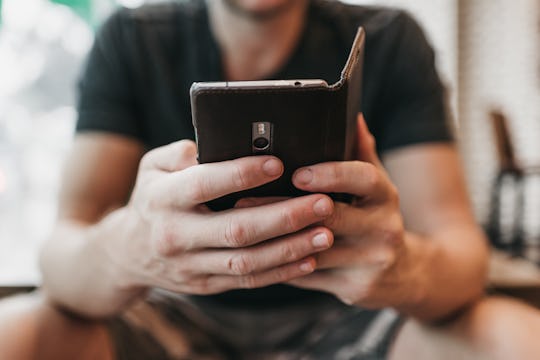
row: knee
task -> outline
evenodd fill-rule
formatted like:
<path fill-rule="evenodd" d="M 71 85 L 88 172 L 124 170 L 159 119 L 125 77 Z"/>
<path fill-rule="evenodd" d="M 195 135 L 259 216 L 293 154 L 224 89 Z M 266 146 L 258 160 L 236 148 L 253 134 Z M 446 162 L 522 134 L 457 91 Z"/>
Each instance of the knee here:
<path fill-rule="evenodd" d="M 537 335 L 540 331 L 540 311 L 523 303 L 509 298 L 499 297 L 489 297 L 481 300 L 469 308 L 457 322 L 456 325 L 465 338 L 473 341 L 473 345 L 483 353 L 489 354 L 489 358 L 498 359 L 540 359 L 540 342 L 538 342 Z"/>
<path fill-rule="evenodd" d="M 69 353 L 68 349 L 74 345 L 81 349 L 85 347 L 85 339 L 96 339 L 104 336 L 103 327 L 96 323 L 90 323 L 67 315 L 48 304 L 44 297 L 36 292 L 32 294 L 15 296 L 0 301 L 0 359 L 38 359 L 59 358 L 54 356 L 60 349 L 66 350 L 61 353 Z"/>
<path fill-rule="evenodd" d="M 392 352 L 392 359 L 475 359 L 506 360 L 510 359 L 531 360 L 540 359 L 540 342 L 536 339 L 540 331 L 540 312 L 531 307 L 512 299 L 499 297 L 486 297 L 471 305 L 454 318 L 444 323 L 435 326 L 422 324 L 412 320 L 407 323 L 398 337 Z"/>
<path fill-rule="evenodd" d="M 42 303 L 36 294 L 30 295 L 21 295 L 8 298 L 0 301 L 0 358 L 11 358 L 30 359 L 34 357 L 33 346 L 37 341 L 37 329 L 36 314 Z"/>

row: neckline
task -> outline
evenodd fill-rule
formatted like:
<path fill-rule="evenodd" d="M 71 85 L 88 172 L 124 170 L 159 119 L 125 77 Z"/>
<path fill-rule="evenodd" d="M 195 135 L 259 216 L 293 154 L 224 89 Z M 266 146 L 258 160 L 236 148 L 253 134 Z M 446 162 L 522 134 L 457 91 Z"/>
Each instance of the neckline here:
<path fill-rule="evenodd" d="M 208 7 L 205 1 L 202 1 L 203 6 L 200 7 L 198 25 L 198 29 L 204 37 L 203 46 L 199 46 L 201 53 L 199 59 L 207 59 L 206 65 L 208 66 L 206 74 L 213 76 L 207 81 L 226 81 L 223 66 L 222 53 L 218 43 L 211 29 L 209 20 Z M 312 16 L 311 16 L 314 6 L 313 1 L 309 1 L 306 11 L 306 17 L 300 35 L 294 48 L 280 67 L 273 72 L 264 77 L 254 80 L 269 80 L 286 79 L 291 76 L 287 74 L 301 63 L 301 58 L 308 34 Z"/>

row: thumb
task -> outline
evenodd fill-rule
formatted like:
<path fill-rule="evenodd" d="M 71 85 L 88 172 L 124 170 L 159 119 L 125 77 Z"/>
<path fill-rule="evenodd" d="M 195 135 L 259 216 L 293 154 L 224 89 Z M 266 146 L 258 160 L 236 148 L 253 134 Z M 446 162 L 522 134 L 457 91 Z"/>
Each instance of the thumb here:
<path fill-rule="evenodd" d="M 383 167 L 376 150 L 376 142 L 374 137 L 369 130 L 365 121 L 363 114 L 359 112 L 357 119 L 357 138 L 358 160 L 363 161 L 369 162 L 381 168 Z"/>

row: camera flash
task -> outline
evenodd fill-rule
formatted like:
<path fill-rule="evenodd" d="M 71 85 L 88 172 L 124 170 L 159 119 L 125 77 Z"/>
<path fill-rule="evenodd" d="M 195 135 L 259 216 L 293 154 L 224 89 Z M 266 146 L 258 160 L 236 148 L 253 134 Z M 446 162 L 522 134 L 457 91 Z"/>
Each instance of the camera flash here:
<path fill-rule="evenodd" d="M 273 146 L 272 145 L 272 137 L 273 127 L 272 123 L 268 122 L 253 122 L 252 125 L 252 152 L 254 155 L 271 154 Z"/>

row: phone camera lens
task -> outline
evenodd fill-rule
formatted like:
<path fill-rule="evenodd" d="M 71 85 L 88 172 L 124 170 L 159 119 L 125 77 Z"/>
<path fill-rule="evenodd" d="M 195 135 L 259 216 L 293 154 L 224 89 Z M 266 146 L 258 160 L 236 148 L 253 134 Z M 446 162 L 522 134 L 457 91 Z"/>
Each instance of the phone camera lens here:
<path fill-rule="evenodd" d="M 258 137 L 253 141 L 253 145 L 255 149 L 260 150 L 265 150 L 269 145 L 269 140 L 263 137 Z"/>

